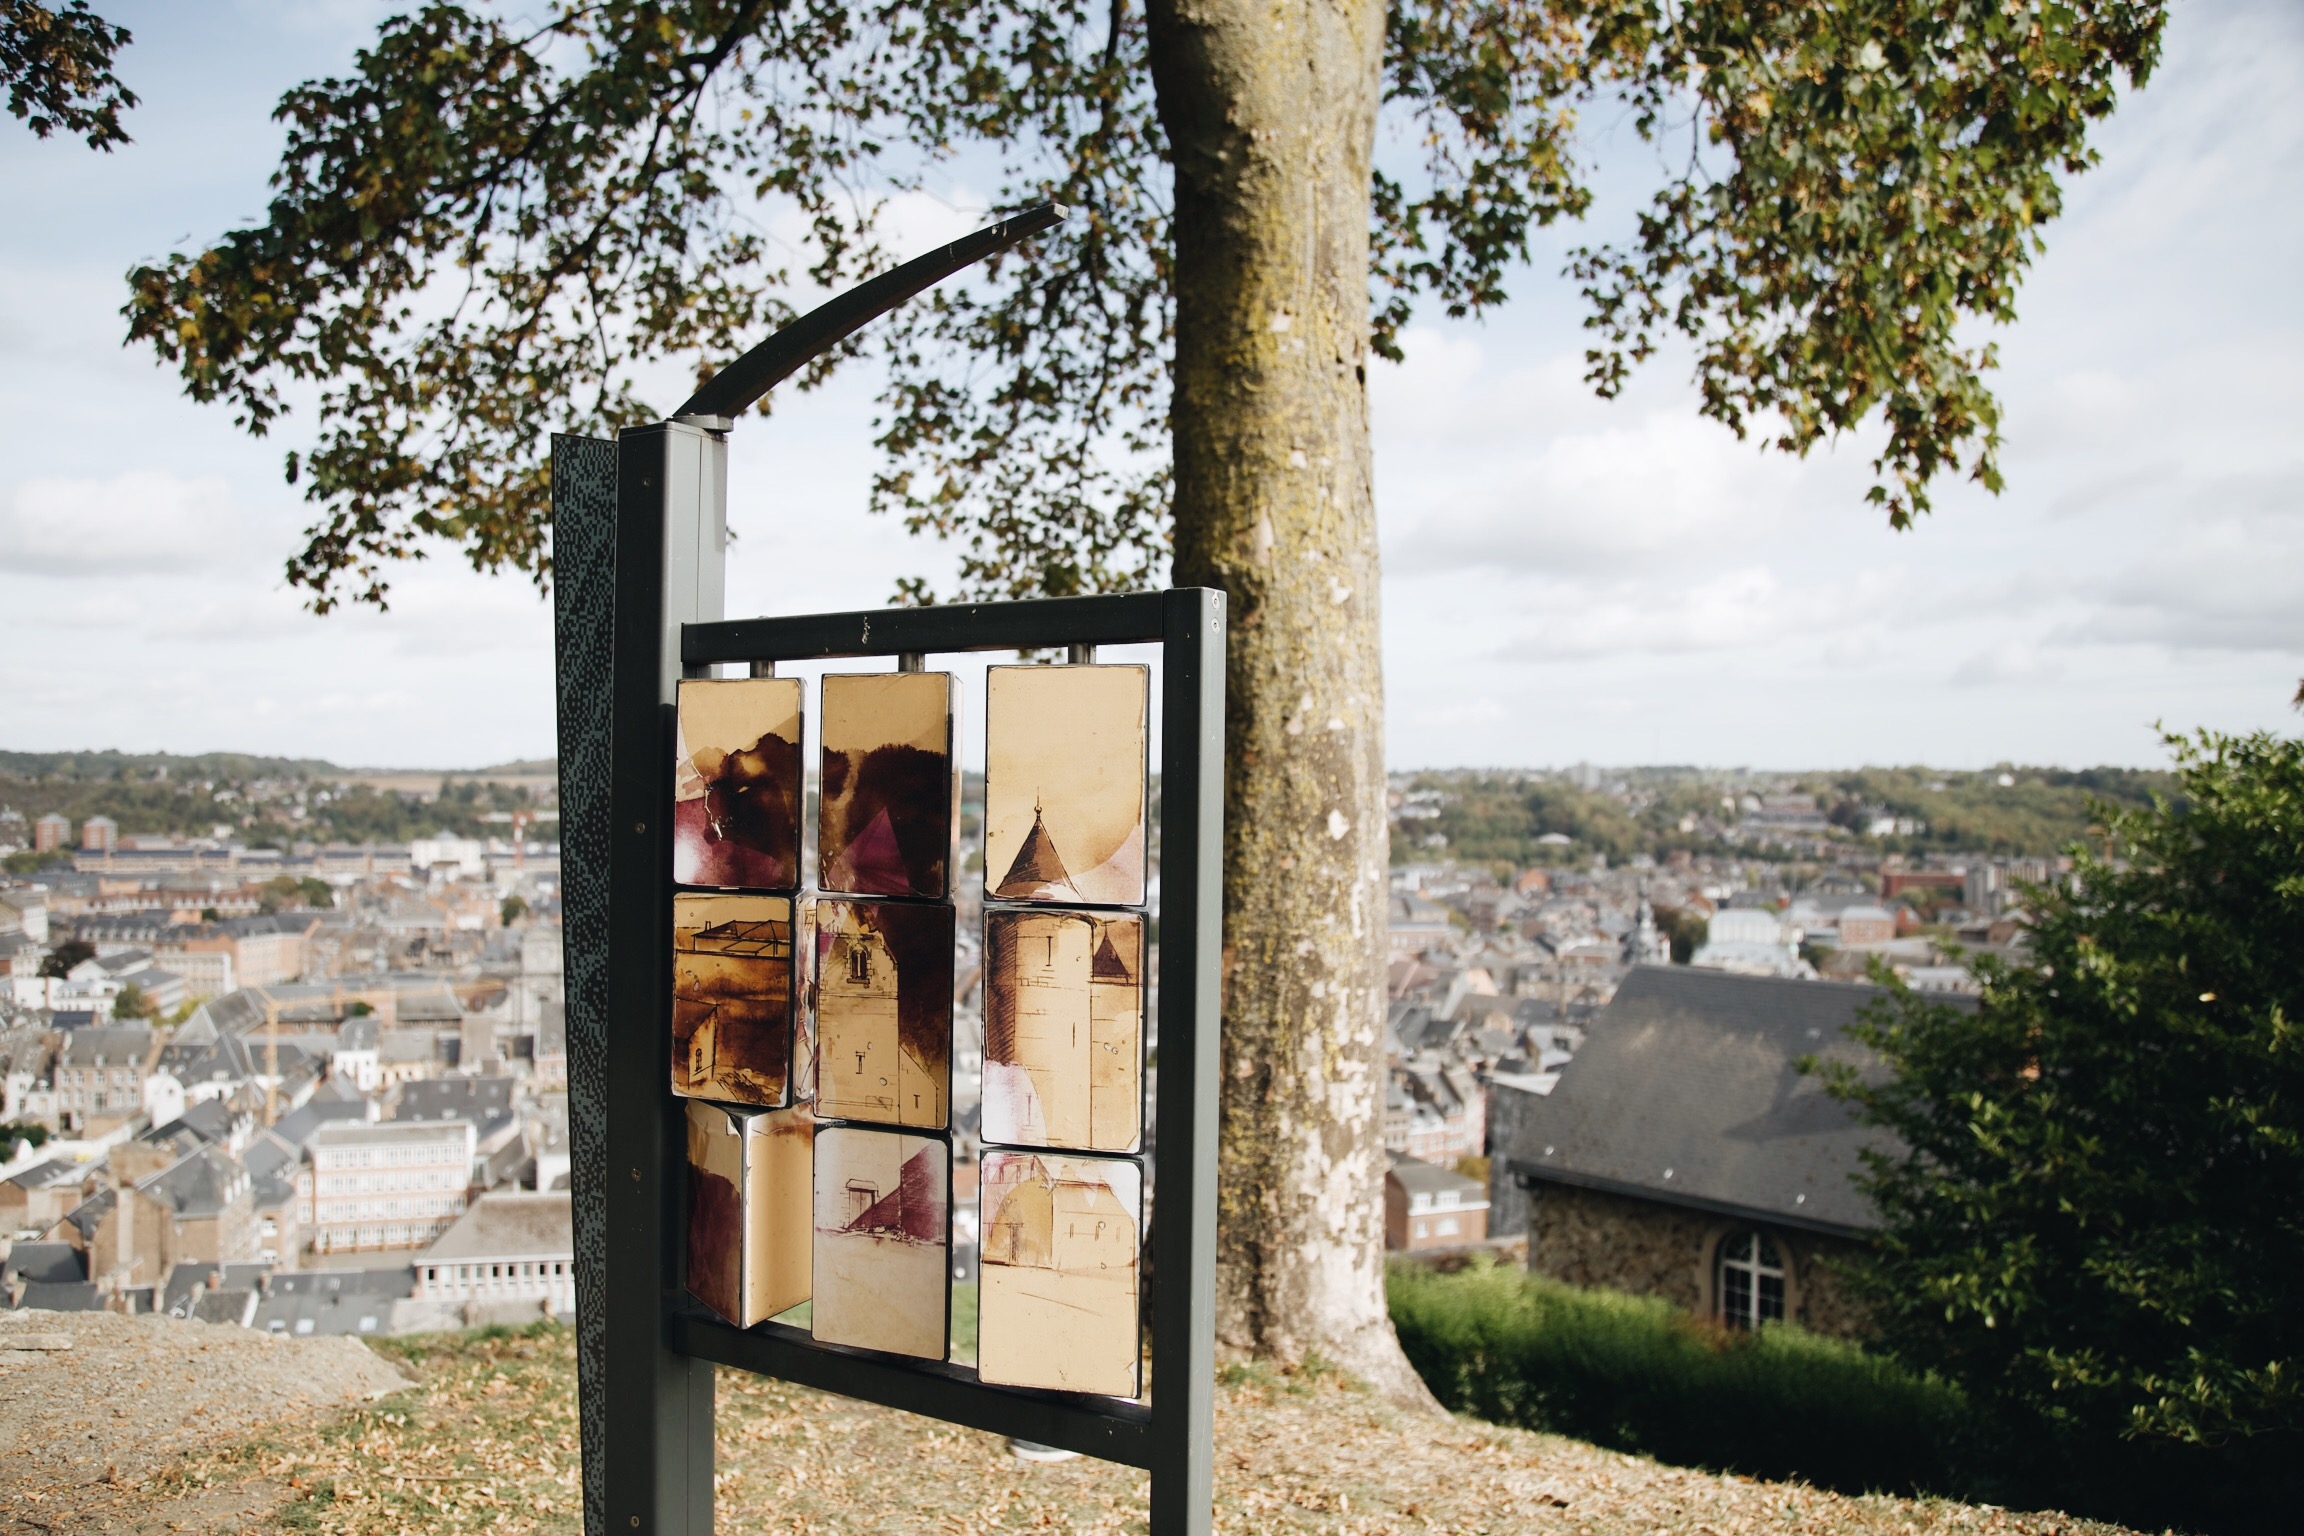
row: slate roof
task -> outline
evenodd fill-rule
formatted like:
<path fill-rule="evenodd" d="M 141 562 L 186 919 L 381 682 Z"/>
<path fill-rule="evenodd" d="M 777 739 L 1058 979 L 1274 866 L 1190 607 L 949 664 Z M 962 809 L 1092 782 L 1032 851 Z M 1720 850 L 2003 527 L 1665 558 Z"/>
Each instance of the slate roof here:
<path fill-rule="evenodd" d="M 435 1121 L 459 1119 L 481 1126 L 511 1111 L 514 1083 L 510 1077 L 463 1077 L 412 1081 L 402 1085 L 392 1118 L 399 1121 Z"/>
<path fill-rule="evenodd" d="M 423 1254 L 423 1263 L 573 1258 L 571 1197 L 565 1192 L 505 1192 L 484 1194 Z"/>
<path fill-rule="evenodd" d="M 68 1312 L 105 1310 L 96 1285 L 88 1280 L 63 1283 L 32 1282 L 27 1285 L 20 1306 L 25 1310 Z"/>
<path fill-rule="evenodd" d="M 231 1138 L 235 1116 L 229 1107 L 220 1099 L 208 1099 L 190 1106 L 175 1120 L 146 1134 L 143 1139 L 157 1141 L 181 1129 L 210 1144 L 226 1142 Z"/>
<path fill-rule="evenodd" d="M 205 1147 L 139 1184 L 138 1191 L 148 1198 L 167 1205 L 180 1219 L 215 1218 L 249 1188 L 248 1176 L 238 1161 L 219 1148 Z"/>
<path fill-rule="evenodd" d="M 33 1284 L 77 1284 L 85 1279 L 85 1268 L 81 1253 L 64 1241 L 27 1241 L 14 1243 L 5 1263 L 0 1265 L 0 1276 L 19 1277 Z"/>
<path fill-rule="evenodd" d="M 1850 1182 L 1861 1148 L 1895 1149 L 1888 1133 L 1857 1126 L 1846 1107 L 1794 1064 L 1809 1053 L 1875 1070 L 1875 1058 L 1842 1034 L 1879 989 L 1862 985 L 1743 976 L 1683 967 L 1641 966 L 1630 971 L 1551 1094 L 1540 1097 L 1498 1084 L 1493 1092 L 1518 1096 L 1502 1120 L 1515 1126 L 1510 1142 L 1495 1149 L 1516 1174 L 1730 1214 L 1764 1217 L 1784 1225 L 1854 1235 L 1877 1229 L 1877 1218 Z"/>
<path fill-rule="evenodd" d="M 1405 1156 L 1395 1156 L 1391 1161 L 1389 1171 L 1393 1178 L 1408 1194 L 1454 1192 L 1484 1200 L 1487 1191 L 1480 1182 L 1448 1168 Z"/>
<path fill-rule="evenodd" d="M 321 1270 L 273 1274 L 247 1326 L 261 1330 L 296 1335 L 335 1335 L 389 1332 L 393 1302 L 413 1296 L 416 1273 L 412 1265 L 380 1270 Z"/>
<path fill-rule="evenodd" d="M 5 1181 L 28 1191 L 46 1190 L 60 1184 L 79 1182 L 89 1174 L 104 1166 L 102 1159 L 84 1163 L 77 1162 L 67 1157 L 56 1156 L 16 1174 Z"/>
<path fill-rule="evenodd" d="M 296 1177 L 300 1163 L 299 1152 L 265 1136 L 252 1142 L 243 1157 L 243 1165 L 250 1175 L 253 1207 L 260 1212 L 277 1209 L 294 1199 L 296 1191 Z"/>
<path fill-rule="evenodd" d="M 80 1234 L 83 1244 L 90 1240 L 101 1221 L 119 1202 L 116 1190 L 106 1188 L 78 1204 L 62 1220 L 69 1224 Z"/>
<path fill-rule="evenodd" d="M 346 1121 L 366 1121 L 368 1108 L 365 1101 L 315 1097 L 271 1125 L 267 1134 L 291 1149 L 301 1149 L 324 1124 Z"/>
<path fill-rule="evenodd" d="M 210 1262 L 179 1262 L 171 1268 L 162 1292 L 161 1309 L 175 1317 L 195 1316 L 195 1304 L 216 1293 L 232 1298 L 227 1307 L 230 1322 L 239 1323 L 247 1295 L 271 1266 L 260 1262 L 230 1262 L 221 1266 Z M 209 1282 L 211 1275 L 217 1276 L 217 1285 L 211 1289 Z"/>
<path fill-rule="evenodd" d="M 66 1040 L 58 1063 L 58 1067 L 97 1068 L 141 1065 L 151 1053 L 154 1036 L 152 1029 L 141 1026 L 100 1026 L 75 1029 Z"/>

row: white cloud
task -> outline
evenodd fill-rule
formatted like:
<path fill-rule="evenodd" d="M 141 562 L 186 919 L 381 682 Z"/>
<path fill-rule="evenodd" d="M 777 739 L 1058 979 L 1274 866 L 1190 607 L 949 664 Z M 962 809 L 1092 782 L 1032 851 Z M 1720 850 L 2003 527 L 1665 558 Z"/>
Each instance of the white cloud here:
<path fill-rule="evenodd" d="M 1623 582 L 1603 584 L 1555 584 L 1527 605 L 1541 617 L 1521 629 L 1501 650 L 1515 660 L 1540 663 L 1642 654 L 1723 653 L 1783 641 L 1837 637 L 1850 625 L 1878 612 L 1894 592 L 1894 577 L 1870 571 L 1824 588 L 1789 585 L 1767 566 L 1746 566 L 1686 584 Z"/>
<path fill-rule="evenodd" d="M 133 470 L 104 479 L 45 477 L 26 481 L 17 488 L 0 523 L 0 564 L 14 571 L 66 576 L 110 576 L 134 573 L 186 572 L 217 564 L 241 554 L 240 524 L 229 485 L 218 475 L 186 479 L 164 471 Z"/>
<path fill-rule="evenodd" d="M 2062 668 L 2053 661 L 2045 658 L 2034 647 L 2020 643 L 1994 647 L 1971 656 L 1953 671 L 1951 681 L 1955 687 L 1978 687 L 2014 684 L 2025 685 L 2053 679 L 2061 674 Z"/>

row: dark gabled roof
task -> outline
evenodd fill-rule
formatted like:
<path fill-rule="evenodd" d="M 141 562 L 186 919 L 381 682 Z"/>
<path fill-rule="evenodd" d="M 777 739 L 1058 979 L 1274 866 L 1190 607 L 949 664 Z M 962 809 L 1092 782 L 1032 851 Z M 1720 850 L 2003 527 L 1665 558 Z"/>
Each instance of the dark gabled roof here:
<path fill-rule="evenodd" d="M 1391 1161 L 1389 1175 L 1408 1193 L 1468 1192 L 1484 1198 L 1486 1191 L 1480 1182 L 1454 1170 L 1405 1156 L 1395 1156 Z"/>
<path fill-rule="evenodd" d="M 64 1312 L 89 1312 L 105 1310 L 96 1285 L 88 1280 L 54 1284 L 35 1282 L 27 1285 L 20 1305 L 22 1309 Z"/>
<path fill-rule="evenodd" d="M 504 1192 L 484 1194 L 421 1256 L 423 1264 L 498 1259 L 514 1260 L 573 1255 L 571 1198 L 567 1193 Z"/>
<path fill-rule="evenodd" d="M 261 1295 L 248 1326 L 262 1331 L 298 1335 L 352 1335 L 389 1332 L 393 1302 L 413 1295 L 415 1272 L 413 1265 L 396 1269 L 364 1271 L 315 1271 L 273 1274 L 267 1294 Z"/>
<path fill-rule="evenodd" d="M 0 1273 L 36 1284 L 76 1284 L 86 1279 L 82 1254 L 68 1243 L 61 1241 L 15 1242 L 5 1263 L 0 1265 Z"/>
<path fill-rule="evenodd" d="M 481 1125 L 511 1111 L 514 1083 L 510 1077 L 459 1077 L 411 1081 L 402 1086 L 392 1118 L 401 1121 L 433 1121 L 460 1119 Z"/>
<path fill-rule="evenodd" d="M 140 1066 L 152 1053 L 155 1032 L 145 1026 L 97 1026 L 76 1028 L 66 1039 L 58 1063 L 58 1067 L 103 1067 Z"/>
<path fill-rule="evenodd" d="M 63 1183 L 77 1182 L 104 1165 L 101 1160 L 81 1164 L 67 1157 L 54 1157 L 23 1171 L 4 1181 L 29 1191 L 47 1189 Z"/>
<path fill-rule="evenodd" d="M 257 1300 L 256 1290 L 250 1285 L 234 1286 L 228 1285 L 212 1290 L 202 1290 L 189 1300 L 188 1314 L 195 1321 L 228 1326 L 242 1326 L 249 1319 Z"/>
<path fill-rule="evenodd" d="M 162 1291 L 161 1309 L 175 1317 L 195 1316 L 194 1302 L 217 1292 L 234 1298 L 228 1309 L 230 1322 L 238 1323 L 248 1292 L 271 1266 L 260 1262 L 230 1262 L 221 1266 L 210 1262 L 179 1262 L 171 1268 Z M 216 1276 L 217 1285 L 210 1287 L 210 1276 Z"/>
<path fill-rule="evenodd" d="M 366 1120 L 368 1107 L 364 1101 L 316 1097 L 279 1119 L 267 1132 L 289 1149 L 301 1149 L 323 1124 L 349 1120 Z"/>
<path fill-rule="evenodd" d="M 170 1208 L 180 1218 L 200 1219 L 218 1216 L 248 1189 L 248 1176 L 237 1160 L 218 1147 L 205 1147 L 137 1185 L 139 1193 Z"/>
<path fill-rule="evenodd" d="M 1640 966 L 1630 971 L 1551 1094 L 1543 1097 L 1498 1084 L 1493 1091 L 1513 1098 L 1490 1122 L 1515 1128 L 1495 1149 L 1516 1173 L 1692 1207 L 1771 1219 L 1787 1225 L 1851 1234 L 1875 1230 L 1878 1219 L 1851 1183 L 1862 1148 L 1894 1149 L 1888 1134 L 1856 1125 L 1846 1107 L 1794 1064 L 1811 1054 L 1873 1070 L 1876 1060 L 1842 1033 L 1879 989 L 1851 984 L 1750 977 L 1682 967 Z"/>
<path fill-rule="evenodd" d="M 415 1269 L 413 1263 L 394 1267 L 363 1269 L 289 1271 L 273 1274 L 268 1294 L 273 1298 L 294 1297 L 323 1298 L 345 1295 L 373 1296 L 389 1300 L 411 1297 L 414 1293 Z"/>
<path fill-rule="evenodd" d="M 115 1190 L 106 1188 L 84 1200 L 64 1216 L 63 1222 L 73 1227 L 80 1235 L 83 1242 L 90 1240 L 101 1221 L 117 1204 L 118 1196 Z"/>

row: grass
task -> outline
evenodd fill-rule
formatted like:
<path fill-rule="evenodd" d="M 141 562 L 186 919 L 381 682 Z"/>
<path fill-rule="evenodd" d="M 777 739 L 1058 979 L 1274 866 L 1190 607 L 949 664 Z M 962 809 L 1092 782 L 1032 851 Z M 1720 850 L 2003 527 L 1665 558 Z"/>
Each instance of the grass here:
<path fill-rule="evenodd" d="M 1564 1439 L 1394 1407 L 1330 1367 L 1227 1367 L 1216 1397 L 1215 1498 L 1218 1536 L 1901 1536 L 2120 1536 L 2100 1526 L 1933 1501 L 1867 1498 L 1660 1465 Z M 196 1453 L 122 1496 L 139 1501 L 123 1520 L 54 1526 L 58 1534 L 299 1532 L 306 1536 L 574 1535 L 581 1529 L 572 1331 L 542 1326 L 374 1341 L 414 1383 L 381 1402 L 285 1422 L 249 1443 Z M 1001 1438 L 723 1370 L 718 1381 L 716 1498 L 719 1530 L 835 1536 L 1000 1532 L 1143 1533 L 1147 1487 L 1140 1472 L 1091 1460 L 1026 1467 L 1010 1457 Z"/>
<path fill-rule="evenodd" d="M 1449 1275 L 1402 1264 L 1387 1277 L 1391 1312 L 1406 1354 L 1443 1405 L 1490 1421 L 1567 1435 L 1682 1465 L 1809 1482 L 1847 1492 L 1945 1490 L 1956 1482 L 1963 1401 L 1954 1387 L 1847 1344 L 1780 1325 L 1745 1334 L 1708 1325 L 1659 1300 L 1584 1290 L 1512 1269 L 1481 1264 Z"/>

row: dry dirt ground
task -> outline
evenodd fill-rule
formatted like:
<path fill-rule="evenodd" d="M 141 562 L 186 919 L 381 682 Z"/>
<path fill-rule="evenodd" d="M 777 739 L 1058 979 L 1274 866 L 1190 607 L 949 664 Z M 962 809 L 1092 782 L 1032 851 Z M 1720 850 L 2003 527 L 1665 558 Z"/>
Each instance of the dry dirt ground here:
<path fill-rule="evenodd" d="M 0 1371 L 0 1535 L 260 1531 L 344 1533 L 579 1532 L 572 1336 L 560 1328 L 380 1341 L 374 1347 L 415 1385 L 365 1401 L 383 1372 L 347 1340 L 336 1354 L 193 1323 L 116 1319 L 94 1324 L 76 1377 L 56 1358 Z M 1809 1488 L 1671 1468 L 1563 1439 L 1395 1410 L 1335 1379 L 1232 1372 L 1217 1399 L 1217 1529 L 1230 1533 L 1540 1533 L 1544 1536 L 2119 1536 L 2118 1530 L 2053 1514 L 2023 1514 L 1936 1501 L 1846 1497 Z M 723 1374 L 720 1389 L 719 1527 L 723 1532 L 947 1533 L 1143 1531 L 1143 1476 L 1091 1461 L 1024 1466 L 997 1439 L 767 1381 Z M 338 1375 L 295 1402 L 280 1371 L 298 1361 Z M 34 1403 L 22 1389 L 46 1370 Z"/>
<path fill-rule="evenodd" d="M 210 1452 L 273 1424 L 320 1421 L 346 1405 L 404 1390 L 409 1384 L 396 1368 L 350 1338 L 299 1340 L 150 1316 L 25 1311 L 0 1313 L 0 1532 L 129 1531 L 131 1516 L 155 1513 L 150 1489 L 188 1456 Z M 277 1502 L 264 1489 L 180 1488 L 165 1503 L 181 1505 L 151 1530 L 195 1520 L 187 1529 L 236 1529 Z"/>

